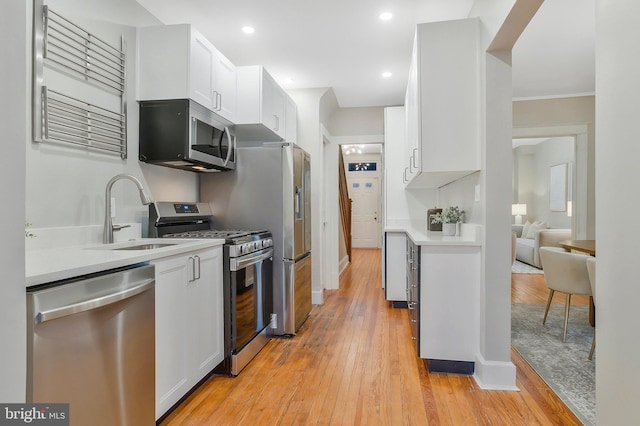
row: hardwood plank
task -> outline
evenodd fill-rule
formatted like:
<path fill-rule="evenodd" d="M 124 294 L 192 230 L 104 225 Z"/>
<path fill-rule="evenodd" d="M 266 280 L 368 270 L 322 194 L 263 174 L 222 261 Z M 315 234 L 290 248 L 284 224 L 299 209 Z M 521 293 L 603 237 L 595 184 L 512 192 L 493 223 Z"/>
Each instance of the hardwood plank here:
<path fill-rule="evenodd" d="M 423 361 L 417 357 L 414 344 L 411 339 L 408 313 L 407 309 L 394 309 L 385 299 L 381 288 L 380 249 L 354 249 L 351 263 L 340 277 L 340 290 L 325 291 L 325 303 L 315 308 L 294 338 L 274 338 L 236 378 L 217 376 L 210 378 L 170 415 L 161 425 L 343 425 L 514 425 L 579 425 L 579 421 L 515 350 L 511 352 L 516 367 L 518 392 L 480 390 L 472 377 L 428 373 Z M 512 297 L 515 303 L 546 303 L 548 293 L 543 275 L 513 274 Z M 574 297 L 573 303 L 588 303 L 588 298 Z M 565 303 L 561 295 L 556 302 Z"/>

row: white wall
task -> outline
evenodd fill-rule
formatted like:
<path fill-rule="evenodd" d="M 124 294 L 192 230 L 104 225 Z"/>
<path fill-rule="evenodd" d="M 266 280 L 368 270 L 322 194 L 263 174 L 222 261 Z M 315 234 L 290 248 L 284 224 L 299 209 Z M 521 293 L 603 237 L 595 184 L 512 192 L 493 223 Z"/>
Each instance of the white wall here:
<path fill-rule="evenodd" d="M 550 210 L 549 203 L 550 167 L 563 163 L 567 163 L 569 172 L 574 171 L 574 154 L 575 146 L 573 137 L 560 137 L 549 139 L 535 145 L 520 146 L 514 149 L 514 169 L 517 198 L 512 201 L 527 204 L 527 215 L 522 218 L 524 223 L 527 219 L 531 222 L 537 220 L 546 221 L 549 227 L 560 228 L 571 228 L 571 220 L 566 211 L 560 212 Z M 570 197 L 571 191 L 568 186 L 566 195 Z"/>
<path fill-rule="evenodd" d="M 439 207 L 444 208 L 451 206 L 456 206 L 465 211 L 464 218 L 464 222 L 469 223 L 483 223 L 482 209 L 480 207 L 480 201 L 475 201 L 475 194 L 476 188 L 479 184 L 480 172 L 477 172 L 437 189 L 437 203 Z"/>
<path fill-rule="evenodd" d="M 361 108 L 338 108 L 333 114 L 330 119 L 328 126 L 333 136 L 349 136 L 372 135 L 379 135 L 383 134 L 384 109 L 381 107 L 363 107 Z"/>
<path fill-rule="evenodd" d="M 25 401 L 26 381 L 26 301 L 24 287 L 24 256 L 25 238 L 23 232 L 25 213 L 24 203 L 25 175 L 25 144 L 28 137 L 27 127 L 30 119 L 30 71 L 29 58 L 31 50 L 25 28 L 29 27 L 31 8 L 29 2 L 21 0 L 4 1 L 0 19 L 0 34 L 3 41 L 0 45 L 0 55 L 2 59 L 2 80 L 0 84 L 0 132 L 3 148 L 3 154 L 0 158 L 0 193 L 7 204 L 2 214 L 0 225 L 3 236 L 0 245 L 0 270 L 2 270 L 2 288 L 0 292 L 0 339 L 3 343 L 0 353 L 0 400 L 4 403 L 19 403 Z"/>
<path fill-rule="evenodd" d="M 640 153 L 637 99 L 640 94 L 640 57 L 638 51 L 640 4 L 637 0 L 596 0 L 596 94 L 595 105 L 596 127 L 596 186 L 595 190 L 597 215 L 596 222 L 597 260 L 596 325 L 598 338 L 596 352 L 596 375 L 597 425 L 621 425 L 640 424 L 640 413 L 638 409 L 640 373 L 638 362 L 640 343 L 638 337 L 638 303 L 640 296 L 637 267 L 638 241 L 640 222 L 633 219 L 640 210 L 640 192 L 638 188 L 638 161 Z M 631 220 L 612 220 L 613 216 L 631 216 Z"/>

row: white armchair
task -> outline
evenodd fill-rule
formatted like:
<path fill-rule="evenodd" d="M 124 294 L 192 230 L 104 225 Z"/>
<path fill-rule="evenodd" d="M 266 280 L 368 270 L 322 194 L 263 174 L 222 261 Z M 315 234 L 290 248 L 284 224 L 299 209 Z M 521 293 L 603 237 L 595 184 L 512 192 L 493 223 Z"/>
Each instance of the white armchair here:
<path fill-rule="evenodd" d="M 566 294 L 564 319 L 563 342 L 566 341 L 566 336 L 570 305 L 571 298 L 572 294 L 592 295 L 591 284 L 589 278 L 587 267 L 587 263 L 588 255 L 574 253 L 568 252 L 563 249 L 554 247 L 540 247 L 540 253 L 545 279 L 547 286 L 550 290 L 543 320 L 543 324 L 545 323 L 553 296 L 556 290 Z"/>

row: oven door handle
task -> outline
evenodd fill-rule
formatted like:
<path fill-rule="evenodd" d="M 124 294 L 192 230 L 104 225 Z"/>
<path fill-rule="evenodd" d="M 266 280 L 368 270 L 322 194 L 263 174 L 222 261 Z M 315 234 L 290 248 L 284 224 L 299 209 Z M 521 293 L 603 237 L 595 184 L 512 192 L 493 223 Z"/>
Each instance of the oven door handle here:
<path fill-rule="evenodd" d="M 273 249 L 269 249 L 263 253 L 256 256 L 251 256 L 243 258 L 235 259 L 230 259 L 230 271 L 236 271 L 241 270 L 247 267 L 260 262 L 273 256 Z"/>

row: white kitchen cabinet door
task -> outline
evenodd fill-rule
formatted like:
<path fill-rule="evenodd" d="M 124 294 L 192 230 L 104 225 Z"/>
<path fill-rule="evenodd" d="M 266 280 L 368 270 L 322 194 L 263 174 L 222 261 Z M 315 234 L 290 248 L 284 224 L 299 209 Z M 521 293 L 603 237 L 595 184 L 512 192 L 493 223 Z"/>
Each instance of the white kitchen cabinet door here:
<path fill-rule="evenodd" d="M 236 112 L 236 81 L 235 66 L 205 37 L 189 24 L 143 27 L 138 30 L 138 51 L 139 65 L 138 100 L 191 99 L 233 123 Z"/>
<path fill-rule="evenodd" d="M 263 118 L 263 122 L 282 138 L 284 139 L 286 134 L 286 127 L 285 116 L 286 112 L 285 99 L 285 95 L 282 89 L 268 73 L 263 72 L 263 96 L 262 100 Z"/>
<path fill-rule="evenodd" d="M 241 125 L 236 128 L 236 135 L 239 141 L 248 140 L 281 141 L 286 139 L 287 134 L 286 113 L 288 109 L 286 105 L 287 95 L 262 66 L 237 67 L 238 82 L 237 117 L 236 124 Z"/>
<path fill-rule="evenodd" d="M 188 277 L 188 256 L 181 256 L 155 262 L 156 280 L 155 286 L 156 350 L 156 420 L 160 417 L 180 399 L 190 388 L 189 384 L 188 351 L 188 315 L 189 311 L 187 287 Z"/>
<path fill-rule="evenodd" d="M 224 324 L 222 258 L 222 247 L 215 247 L 210 249 L 197 251 L 189 254 L 154 261 L 156 272 L 156 420 L 160 417 L 177 402 L 218 364 L 224 359 Z"/>
<path fill-rule="evenodd" d="M 189 56 L 189 80 L 188 89 L 189 93 L 188 97 L 213 111 L 217 98 L 213 85 L 214 81 L 214 66 L 216 51 L 212 44 L 202 35 L 190 27 Z"/>
<path fill-rule="evenodd" d="M 215 95 L 217 98 L 214 104 L 214 111 L 232 122 L 235 122 L 237 106 L 237 78 L 235 65 L 220 52 L 216 50 L 216 54 L 213 59 L 213 87 Z"/>
<path fill-rule="evenodd" d="M 190 381 L 193 386 L 209 373 L 218 364 L 223 360 L 224 356 L 223 346 L 224 342 L 223 315 L 223 287 L 222 264 L 222 247 L 217 247 L 206 251 L 198 252 L 191 256 L 194 260 L 196 279 L 188 284 L 188 290 L 189 310 L 188 314 L 190 327 L 188 331 L 191 336 L 190 353 L 192 357 L 192 376 Z"/>
<path fill-rule="evenodd" d="M 407 165 L 409 172 L 407 186 L 437 188 L 480 170 L 480 122 L 478 21 L 472 18 L 459 20 L 419 24 L 416 30 L 413 55 L 405 101 L 407 110 Z"/>

